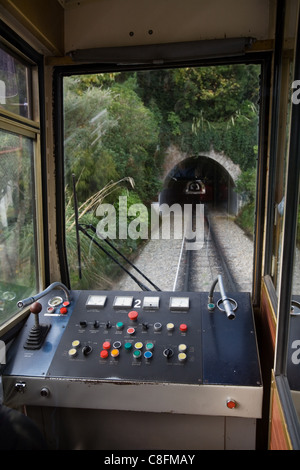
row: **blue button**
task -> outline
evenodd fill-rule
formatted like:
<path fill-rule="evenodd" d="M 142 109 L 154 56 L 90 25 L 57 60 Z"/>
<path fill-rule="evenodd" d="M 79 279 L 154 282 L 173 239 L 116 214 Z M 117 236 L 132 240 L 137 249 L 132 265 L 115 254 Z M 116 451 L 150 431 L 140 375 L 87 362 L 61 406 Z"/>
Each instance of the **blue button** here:
<path fill-rule="evenodd" d="M 149 360 L 150 359 L 152 358 L 153 354 L 151 351 L 146 351 L 144 354 L 145 359 Z"/>

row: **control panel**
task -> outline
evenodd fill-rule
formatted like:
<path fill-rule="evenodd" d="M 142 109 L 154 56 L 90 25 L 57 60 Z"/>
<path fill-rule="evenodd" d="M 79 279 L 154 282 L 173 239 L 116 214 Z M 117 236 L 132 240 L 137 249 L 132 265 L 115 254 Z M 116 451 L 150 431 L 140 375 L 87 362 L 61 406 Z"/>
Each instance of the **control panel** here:
<path fill-rule="evenodd" d="M 246 394 L 255 391 L 247 405 L 240 406 L 239 412 L 249 414 L 249 402 L 255 402 L 255 417 L 259 417 L 262 394 L 262 386 L 254 323 L 249 293 L 238 293 L 234 295 L 236 304 L 235 319 L 229 320 L 221 308 L 208 309 L 208 294 L 193 292 L 135 292 L 113 291 L 72 291 L 69 300 L 58 289 L 42 297 L 40 301 L 39 322 L 46 336 L 41 346 L 35 347 L 35 338 L 31 339 L 36 321 L 34 307 L 25 325 L 9 350 L 7 364 L 3 374 L 4 391 L 12 401 L 41 405 L 44 397 L 48 397 L 47 406 L 59 406 L 61 401 L 66 406 L 92 406 L 128 409 L 137 405 L 132 403 L 132 394 L 139 398 L 138 404 L 142 407 L 146 397 L 149 410 L 164 411 L 162 403 L 169 401 L 165 411 L 182 412 L 189 406 L 198 414 L 204 412 L 192 403 L 195 396 L 197 404 L 205 389 L 205 401 L 216 394 L 225 393 L 229 409 L 237 406 L 231 392 L 245 390 Z M 124 387 L 119 387 L 120 393 L 116 395 L 116 385 L 126 385 L 131 394 L 127 396 Z M 212 403 L 213 412 L 220 413 L 217 406 Z M 97 393 L 92 385 L 101 385 Z M 171 389 L 177 393 L 170 398 Z M 235 394 L 241 403 L 241 394 Z M 159 400 L 160 408 L 156 409 Z M 84 401 L 82 393 L 86 393 Z"/>
<path fill-rule="evenodd" d="M 49 374 L 61 377 L 69 376 L 73 377 L 111 379 L 122 381 L 138 381 L 196 383 L 202 383 L 201 349 L 201 319 L 199 294 L 185 295 L 151 295 L 116 292 L 101 293 L 81 292 L 75 310 L 57 349 L 56 353 L 49 369 Z"/>

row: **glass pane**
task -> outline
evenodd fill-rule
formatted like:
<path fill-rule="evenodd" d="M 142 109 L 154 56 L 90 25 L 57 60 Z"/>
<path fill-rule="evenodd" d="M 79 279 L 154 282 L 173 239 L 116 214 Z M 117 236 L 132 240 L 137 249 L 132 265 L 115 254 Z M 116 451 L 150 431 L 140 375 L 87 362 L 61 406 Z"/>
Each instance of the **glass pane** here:
<path fill-rule="evenodd" d="M 284 209 L 285 203 L 285 191 L 287 164 L 289 148 L 289 139 L 292 101 L 291 103 L 293 89 L 292 85 L 294 78 L 294 54 L 295 40 L 297 29 L 298 7 L 293 1 L 287 1 L 286 6 L 284 22 L 284 39 L 282 45 L 281 80 L 281 92 L 277 97 L 279 105 L 278 116 L 278 129 L 274 128 L 276 133 L 274 140 L 274 146 L 270 146 L 270 157 L 273 161 L 276 156 L 275 181 L 271 182 L 274 193 L 274 208 L 272 204 L 272 213 L 275 218 L 267 222 L 272 229 L 272 246 L 266 247 L 272 251 L 271 266 L 266 268 L 269 272 L 265 273 L 270 275 L 277 293 L 279 296 L 280 286 L 281 254 L 282 250 Z M 276 118 L 272 125 L 276 125 Z M 268 193 L 271 196 L 271 187 Z M 276 101 L 274 96 L 274 103 Z"/>
<path fill-rule="evenodd" d="M 0 106 L 6 110 L 26 118 L 32 118 L 30 108 L 31 106 L 30 93 L 30 68 L 24 64 L 4 49 L 0 47 Z"/>
<path fill-rule="evenodd" d="M 239 291 L 252 291 L 253 233 L 256 179 L 259 80 L 260 66 L 242 65 L 145 71 L 66 77 L 64 83 L 66 218 L 67 251 L 72 288 L 86 288 L 135 290 L 140 288 L 135 280 L 105 253 L 103 248 L 145 285 L 154 289 L 131 265 L 117 254 L 114 247 L 123 253 L 160 290 L 208 290 L 218 273 L 225 275 L 227 289 Z M 79 279 L 77 242 L 74 217 L 73 174 L 75 175 L 80 225 L 87 233 L 80 232 L 80 257 L 82 278 Z M 196 236 L 196 244 L 186 243 L 187 234 L 183 228 L 190 229 Z M 197 268 L 189 280 L 184 268 L 188 264 Z"/>
<path fill-rule="evenodd" d="M 300 237 L 300 205 L 298 205 L 297 228 L 293 275 L 292 290 L 292 296 L 291 307 L 289 341 L 287 359 L 287 375 L 296 410 L 298 414 L 298 418 L 300 418 L 300 376 L 299 372 L 300 362 Z"/>
<path fill-rule="evenodd" d="M 18 310 L 16 304 L 19 299 L 27 297 L 36 292 L 36 256 L 34 230 L 34 211 L 33 158 L 33 143 L 31 139 L 12 133 L 0 130 L 0 249 L 0 325 Z"/>
<path fill-rule="evenodd" d="M 281 268 L 280 261 L 282 246 L 284 210 L 285 198 L 286 169 L 289 141 L 287 137 L 289 135 L 291 111 L 291 92 L 286 97 L 286 101 L 284 105 L 282 104 L 280 111 L 280 120 L 282 132 L 279 133 L 278 142 L 278 155 L 276 173 L 276 178 L 274 194 L 275 200 L 275 208 L 273 234 L 272 247 L 272 257 L 271 276 L 278 296 L 280 287 L 279 283 L 280 271 Z M 293 72 L 293 61 L 289 61 L 284 70 L 286 74 L 286 80 L 288 80 L 288 90 L 292 90 Z"/>

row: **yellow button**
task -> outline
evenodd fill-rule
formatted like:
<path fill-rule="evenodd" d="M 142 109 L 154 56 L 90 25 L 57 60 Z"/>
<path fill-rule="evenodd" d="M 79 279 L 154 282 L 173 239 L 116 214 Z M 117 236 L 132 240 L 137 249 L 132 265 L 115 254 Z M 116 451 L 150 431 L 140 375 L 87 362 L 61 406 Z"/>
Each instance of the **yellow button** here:
<path fill-rule="evenodd" d="M 80 341 L 79 340 L 75 340 L 72 342 L 72 346 L 75 348 L 80 346 Z"/>
<path fill-rule="evenodd" d="M 174 325 L 173 323 L 168 323 L 166 326 L 168 331 L 173 331 L 175 326 Z"/>
<path fill-rule="evenodd" d="M 178 350 L 181 352 L 185 352 L 187 350 L 187 346 L 185 344 L 181 344 L 178 346 Z"/>
<path fill-rule="evenodd" d="M 75 357 L 77 354 L 77 350 L 74 348 L 73 348 L 68 351 L 68 355 L 71 357 Z"/>
<path fill-rule="evenodd" d="M 117 349 L 112 349 L 111 354 L 111 356 L 115 358 L 119 356 L 119 350 Z"/>
<path fill-rule="evenodd" d="M 135 346 L 136 349 L 142 349 L 143 347 L 143 343 L 141 342 L 136 342 L 134 346 Z"/>
<path fill-rule="evenodd" d="M 180 362 L 184 362 L 185 361 L 187 357 L 185 353 L 179 353 L 178 356 L 178 358 Z"/>

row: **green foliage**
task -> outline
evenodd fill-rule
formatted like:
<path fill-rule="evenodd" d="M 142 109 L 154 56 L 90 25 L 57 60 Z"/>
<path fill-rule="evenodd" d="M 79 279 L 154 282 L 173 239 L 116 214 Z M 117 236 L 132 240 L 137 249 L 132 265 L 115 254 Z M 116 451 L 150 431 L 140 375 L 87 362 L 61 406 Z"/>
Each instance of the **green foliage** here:
<path fill-rule="evenodd" d="M 243 172 L 242 172 L 236 183 L 236 192 L 237 192 L 243 197 L 244 201 L 251 203 L 255 201 L 256 187 L 256 168 L 251 168 L 247 170 Z"/>
<path fill-rule="evenodd" d="M 255 204 L 256 203 L 252 202 L 245 205 L 236 218 L 236 222 L 243 230 L 246 233 L 249 238 L 253 238 L 254 220 L 255 208 Z"/>
<path fill-rule="evenodd" d="M 150 201 L 157 196 L 156 187 L 152 189 L 148 187 L 148 180 L 149 172 L 158 176 L 160 171 L 159 162 L 155 157 L 156 148 L 158 141 L 158 126 L 155 117 L 151 111 L 145 107 L 142 101 L 135 92 L 135 80 L 132 78 L 123 84 L 115 84 L 111 89 L 113 95 L 113 99 L 108 110 L 110 115 L 117 123 L 105 136 L 103 141 L 105 146 L 109 148 L 114 158 L 117 173 L 120 178 L 127 176 L 133 177 L 135 183 L 136 191 L 144 202 Z"/>
<path fill-rule="evenodd" d="M 120 269 L 110 257 L 98 246 L 89 238 L 80 231 L 81 265 L 82 279 L 79 278 L 78 262 L 77 243 L 75 221 L 72 195 L 67 193 L 66 196 L 68 203 L 66 207 L 66 242 L 68 257 L 68 261 L 71 284 L 73 288 L 94 289 L 92 288 L 105 289 L 112 288 L 114 282 L 120 274 Z M 108 184 L 98 192 L 94 194 L 82 204 L 78 207 L 79 215 L 79 223 L 84 226 L 92 225 L 96 228 L 100 219 L 96 216 L 98 207 L 108 199 L 108 196 L 117 193 L 124 194 L 124 185 L 127 181 L 128 186 L 133 187 L 133 182 L 129 179 L 127 179 Z M 133 250 L 126 240 L 115 239 L 112 244 L 124 254 L 130 256 Z M 93 231 L 88 230 L 89 235 L 95 238 L 96 242 L 111 255 L 120 261 L 120 259 L 113 249 L 99 237 L 94 235 Z M 134 248 L 136 248 L 141 241 L 137 241 Z"/>
<path fill-rule="evenodd" d="M 156 149 L 158 141 L 158 126 L 154 115 L 143 103 L 134 90 L 136 83 L 132 77 L 124 83 L 113 82 L 113 86 L 105 88 L 101 85 L 107 81 L 100 79 L 95 80 L 98 86 L 88 87 L 94 84 L 91 78 L 86 76 L 79 78 L 70 77 L 65 80 L 64 112 L 65 120 L 65 160 L 66 182 L 70 186 L 72 172 L 80 181 L 78 188 L 78 198 L 82 202 L 103 187 L 111 180 L 116 180 L 129 176 L 133 178 L 138 192 L 145 202 L 157 197 L 158 184 L 148 186 L 153 174 L 157 178 L 159 174 L 161 161 L 157 154 Z"/>
<path fill-rule="evenodd" d="M 259 80 L 260 67 L 239 64 L 224 66 L 173 69 L 161 71 L 141 72 L 137 73 L 138 92 L 146 105 L 155 111 L 162 121 L 160 138 L 162 147 L 167 147 L 171 142 L 177 145 L 183 152 L 199 154 L 203 151 L 209 151 L 212 147 L 217 151 L 223 152 L 227 155 L 244 170 L 251 167 L 255 166 L 255 156 L 254 147 L 257 143 Z"/>
<path fill-rule="evenodd" d="M 78 188 L 78 199 L 82 202 L 94 193 L 106 185 L 107 182 L 118 178 L 113 157 L 109 150 L 104 147 L 102 142 L 105 134 L 113 127 L 118 124 L 108 113 L 107 109 L 112 100 L 112 95 L 109 91 L 98 87 L 92 88 L 88 88 L 82 91 L 78 84 L 80 82 L 78 78 L 69 77 L 65 83 L 64 110 L 65 136 L 64 146 L 65 154 L 65 162 L 66 184 L 72 187 L 71 182 L 71 176 L 73 172 L 80 181 Z"/>
<path fill-rule="evenodd" d="M 241 226 L 245 232 L 249 237 L 253 236 L 254 223 L 255 207 L 256 185 L 256 168 L 251 168 L 241 173 L 241 174 L 237 181 L 235 191 L 239 193 L 242 199 L 243 203 L 242 207 L 236 219 L 237 224 Z M 258 151 L 255 148 L 254 151 Z"/>

